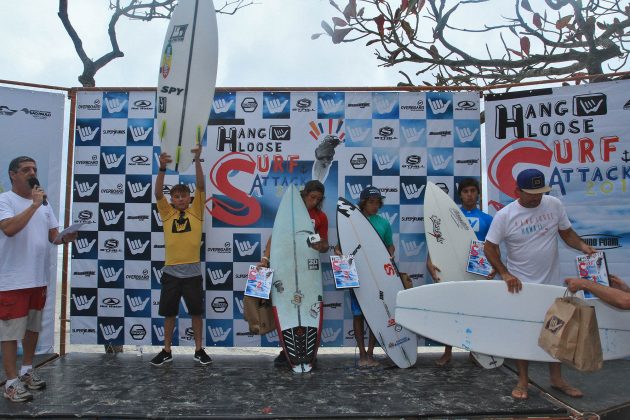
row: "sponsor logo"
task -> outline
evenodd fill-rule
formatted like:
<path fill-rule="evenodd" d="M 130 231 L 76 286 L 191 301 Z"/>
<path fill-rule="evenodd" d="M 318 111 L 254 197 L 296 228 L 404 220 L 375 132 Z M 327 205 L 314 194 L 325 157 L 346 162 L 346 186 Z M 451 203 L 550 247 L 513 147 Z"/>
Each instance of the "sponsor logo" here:
<path fill-rule="evenodd" d="M 46 119 L 50 117 L 51 117 L 52 113 L 48 111 L 34 110 L 30 110 L 27 108 L 22 108 L 21 111 L 28 115 L 30 115 L 35 118 L 38 119 Z"/>
<path fill-rule="evenodd" d="M 626 110 L 630 110 L 630 100 L 629 100 L 624 104 L 623 109 Z"/>
<path fill-rule="evenodd" d="M 81 221 L 87 221 L 92 219 L 93 217 L 93 212 L 89 210 L 83 210 L 79 212 L 77 218 Z"/>
<path fill-rule="evenodd" d="M 418 216 L 402 216 L 401 219 L 402 222 L 420 222 L 424 221 L 424 217 Z"/>
<path fill-rule="evenodd" d="M 161 113 L 166 113 L 167 111 L 167 98 L 165 97 L 161 96 L 159 97 L 158 112 Z"/>
<path fill-rule="evenodd" d="M 135 220 L 143 222 L 144 221 L 148 220 L 151 217 L 147 215 L 138 215 L 136 216 L 127 216 L 127 220 Z"/>
<path fill-rule="evenodd" d="M 374 137 L 377 140 L 386 140 L 388 141 L 397 139 L 398 138 L 393 135 L 395 131 L 393 127 L 387 126 L 383 126 L 385 127 L 381 127 L 378 131 L 378 135 Z"/>
<path fill-rule="evenodd" d="M 253 112 L 257 109 L 258 105 L 257 101 L 252 97 L 245 97 L 241 103 L 241 107 L 244 112 L 248 112 L 249 113 Z"/>
<path fill-rule="evenodd" d="M 451 217 L 456 224 L 457 224 L 459 228 L 464 230 L 466 231 L 470 230 L 470 226 L 468 221 L 467 220 L 463 215 L 459 209 L 454 208 L 450 208 L 449 210 L 451 214 Z"/>
<path fill-rule="evenodd" d="M 436 136 L 440 136 L 444 137 L 452 135 L 452 132 L 449 130 L 445 130 L 441 131 L 433 131 L 429 132 L 429 135 Z"/>
<path fill-rule="evenodd" d="M 227 301 L 224 297 L 220 296 L 219 297 L 215 297 L 211 303 L 211 306 L 214 312 L 221 313 L 223 313 L 227 311 L 229 305 Z"/>
<path fill-rule="evenodd" d="M 425 105 L 423 100 L 418 100 L 416 104 L 417 105 L 402 105 L 401 104 L 400 109 L 406 111 L 420 112 L 425 110 Z"/>
<path fill-rule="evenodd" d="M 72 331 L 73 334 L 95 334 L 96 332 L 96 330 L 91 328 L 73 328 Z"/>
<path fill-rule="evenodd" d="M 148 269 L 144 269 L 141 274 L 131 274 L 125 275 L 126 280 L 127 279 L 134 280 L 142 280 L 146 281 L 150 280 L 150 276 L 149 271 Z"/>
<path fill-rule="evenodd" d="M 577 95 L 573 97 L 573 115 L 578 116 L 582 116 L 607 115 L 607 97 L 602 93 L 592 93 L 594 94 Z"/>
<path fill-rule="evenodd" d="M 119 244 L 119 241 L 115 239 L 110 239 L 112 238 L 108 239 L 104 242 L 104 247 L 107 249 L 114 249 L 118 248 Z"/>
<path fill-rule="evenodd" d="M 290 140 L 291 136 L 291 127 L 287 125 L 272 125 L 269 129 L 269 139 L 274 140 L 283 141 Z"/>
<path fill-rule="evenodd" d="M 457 110 L 477 110 L 478 108 L 476 102 L 469 100 L 463 100 L 458 102 L 455 108 Z"/>
<path fill-rule="evenodd" d="M 545 329 L 550 331 L 551 333 L 556 334 L 565 324 L 565 322 L 556 316 L 554 314 L 547 322 L 545 325 Z"/>
<path fill-rule="evenodd" d="M 165 94 L 179 96 L 184 90 L 184 88 L 181 88 L 169 86 L 162 86 L 161 91 L 163 93 L 167 93 Z"/>
<path fill-rule="evenodd" d="M 133 109 L 140 109 L 147 110 L 153 108 L 153 103 L 149 100 L 144 99 L 140 100 L 136 100 L 133 104 L 132 110 Z"/>
<path fill-rule="evenodd" d="M 323 304 L 323 307 L 334 309 L 336 309 L 342 307 L 342 303 L 336 302 L 335 303 L 331 303 Z"/>
<path fill-rule="evenodd" d="M 579 236 L 584 242 L 593 247 L 599 250 L 602 250 L 618 248 L 622 246 L 620 241 L 621 237 L 613 235 L 605 234 L 588 234 L 588 235 Z"/>
<path fill-rule="evenodd" d="M 171 42 L 181 42 L 184 40 L 188 25 L 189 24 L 184 24 L 182 25 L 175 25 L 171 34 L 170 39 Z"/>
<path fill-rule="evenodd" d="M 301 98 L 297 100 L 295 109 L 294 107 L 292 111 L 301 112 L 310 112 L 315 111 L 315 108 L 311 106 L 313 105 L 311 100 L 307 98 Z"/>
<path fill-rule="evenodd" d="M 146 336 L 147 332 L 145 328 L 142 324 L 133 324 L 130 329 L 130 333 L 131 337 L 135 340 L 142 340 Z"/>
<path fill-rule="evenodd" d="M 92 155 L 90 160 L 79 160 L 75 161 L 76 166 L 77 165 L 81 165 L 89 167 L 93 167 L 98 166 L 99 162 L 98 161 L 98 155 Z"/>
<path fill-rule="evenodd" d="M 421 165 L 422 157 L 418 155 L 410 155 L 408 156 L 407 156 L 404 163 L 402 164 L 402 168 L 409 169 L 419 169 L 425 166 Z"/>
<path fill-rule="evenodd" d="M 371 103 L 369 102 L 362 102 L 358 103 L 349 103 L 347 104 L 348 108 L 356 108 L 363 109 L 367 108 L 371 106 Z"/>
<path fill-rule="evenodd" d="M 389 348 L 392 348 L 400 345 L 410 340 L 410 338 L 408 337 L 403 337 L 394 342 L 390 342 L 388 345 Z"/>
<path fill-rule="evenodd" d="M 10 116 L 16 113 L 18 111 L 16 110 L 11 109 L 4 105 L 0 105 L 0 115 L 3 115 Z"/>
<path fill-rule="evenodd" d="M 135 155 L 130 158 L 130 166 L 149 166 L 151 165 L 150 158 L 146 156 L 142 155 Z"/>
<path fill-rule="evenodd" d="M 124 185 L 120 183 L 115 187 L 117 188 L 104 188 L 100 189 L 101 193 L 108 194 L 117 195 L 124 194 Z"/>
<path fill-rule="evenodd" d="M 92 104 L 82 104 L 78 105 L 78 109 L 80 110 L 95 111 L 100 111 L 101 109 L 101 100 L 96 98 Z"/>
<path fill-rule="evenodd" d="M 102 305 L 108 307 L 121 307 L 120 302 L 121 304 L 121 300 L 113 297 L 107 297 L 103 299 L 102 300 Z"/>
<path fill-rule="evenodd" d="M 108 130 L 103 130 L 102 133 L 104 135 L 122 135 L 126 134 L 126 130 L 122 129 L 106 129 Z"/>
<path fill-rule="evenodd" d="M 445 238 L 443 236 L 441 232 L 440 226 L 441 224 L 441 220 L 438 216 L 434 215 L 433 214 L 430 218 L 430 219 L 432 223 L 432 232 L 428 233 L 435 238 L 437 242 L 437 243 L 441 244 L 444 243 Z"/>
<path fill-rule="evenodd" d="M 319 270 L 320 265 L 320 261 L 319 258 L 315 258 L 313 259 L 308 259 L 307 263 L 308 269 L 309 270 Z"/>
<path fill-rule="evenodd" d="M 85 271 L 76 271 L 72 273 L 74 277 L 75 276 L 90 277 L 96 275 L 96 272 L 92 270 L 87 270 Z"/>
<path fill-rule="evenodd" d="M 351 157 L 350 161 L 351 165 L 354 169 L 364 169 L 367 164 L 367 159 L 365 155 L 361 153 L 356 153 Z"/>
<path fill-rule="evenodd" d="M 479 159 L 468 159 L 466 160 L 456 160 L 456 163 L 461 164 L 466 164 L 470 166 L 475 164 L 479 163 Z"/>

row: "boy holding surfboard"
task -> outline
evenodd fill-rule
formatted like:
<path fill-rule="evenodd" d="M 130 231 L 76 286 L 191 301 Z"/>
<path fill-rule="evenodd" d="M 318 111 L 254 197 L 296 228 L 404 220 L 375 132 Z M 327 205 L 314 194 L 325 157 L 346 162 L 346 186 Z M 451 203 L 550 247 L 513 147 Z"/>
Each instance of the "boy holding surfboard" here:
<path fill-rule="evenodd" d="M 457 192 L 461 202 L 460 209 L 469 222 L 478 240 L 484 241 L 488 231 L 492 222 L 492 216 L 482 211 L 477 207 L 480 194 L 480 186 L 478 180 L 471 178 L 466 178 L 458 184 Z M 435 283 L 441 280 L 439 273 L 441 270 L 432 263 L 431 256 L 428 254 L 426 263 L 427 269 Z M 443 367 L 450 363 L 452 356 L 452 346 L 446 345 L 443 354 L 436 363 L 439 367 Z M 494 277 L 494 273 L 488 276 L 490 279 Z"/>
<path fill-rule="evenodd" d="M 300 193 L 301 198 L 307 211 L 312 223 L 312 231 L 320 237 L 310 238 L 307 242 L 309 247 L 321 253 L 328 252 L 328 219 L 325 213 L 321 210 L 325 192 L 325 187 L 319 180 L 311 180 L 306 183 Z M 272 238 L 270 235 L 260 261 L 257 267 L 269 267 L 272 249 Z M 284 350 L 283 349 L 273 362 L 277 365 L 286 365 L 288 360 Z M 321 276 L 318 281 L 321 283 Z M 286 258 L 291 257 L 286 254 Z M 275 301 L 274 305 L 279 303 Z M 279 320 L 282 325 L 282 320 Z M 319 287 L 322 287 L 320 283 Z"/>
<path fill-rule="evenodd" d="M 387 220 L 377 214 L 380 209 L 383 205 L 384 196 L 382 196 L 379 189 L 373 186 L 369 186 L 361 191 L 358 206 L 360 210 L 377 232 L 383 241 L 392 259 L 395 251 L 391 226 Z M 380 364 L 374 359 L 373 353 L 376 342 L 376 338 L 371 329 L 369 338 L 367 352 L 364 346 L 364 316 L 358 301 L 353 291 L 350 290 L 351 309 L 353 316 L 353 324 L 354 334 L 359 350 L 359 367 L 374 367 Z M 342 253 L 339 244 L 335 248 L 335 253 L 339 255 Z"/>
<path fill-rule="evenodd" d="M 560 273 L 558 243 L 558 236 L 570 247 L 589 255 L 597 251 L 586 244 L 571 227 L 565 208 L 559 199 L 545 194 L 552 189 L 545 184 L 545 176 L 541 171 L 532 168 L 521 171 L 517 176 L 515 193 L 519 198 L 501 209 L 495 216 L 486 238 L 485 249 L 486 256 L 494 268 L 506 283 L 510 293 L 518 293 L 522 287 L 522 282 L 545 284 L 553 284 L 560 282 Z M 561 376 L 561 363 L 549 363 L 551 387 L 573 398 L 579 398 L 583 396 L 580 390 L 568 384 Z M 519 376 L 518 382 L 511 394 L 514 399 L 528 399 L 528 360 L 516 360 Z M 499 244 L 505 242 L 507 254 L 507 268 L 501 260 Z"/>
<path fill-rule="evenodd" d="M 179 184 L 172 187 L 170 191 L 171 201 L 167 201 L 163 193 L 164 180 L 167 164 L 173 161 L 169 154 L 161 153 L 159 157 L 159 169 L 155 186 L 155 193 L 158 211 L 163 223 L 166 256 L 161 285 L 159 315 L 164 317 L 164 349 L 150 361 L 152 365 L 158 366 L 172 361 L 171 346 L 176 320 L 179 310 L 179 301 L 183 298 L 192 320 L 192 328 L 194 333 L 195 347 L 194 359 L 204 366 L 212 363 L 212 359 L 206 353 L 202 346 L 203 326 L 202 316 L 204 312 L 204 292 L 200 261 L 200 250 L 203 227 L 203 217 L 205 210 L 205 181 L 200 159 L 201 145 L 193 150 L 196 173 L 196 193 L 193 201 L 187 185 Z"/>

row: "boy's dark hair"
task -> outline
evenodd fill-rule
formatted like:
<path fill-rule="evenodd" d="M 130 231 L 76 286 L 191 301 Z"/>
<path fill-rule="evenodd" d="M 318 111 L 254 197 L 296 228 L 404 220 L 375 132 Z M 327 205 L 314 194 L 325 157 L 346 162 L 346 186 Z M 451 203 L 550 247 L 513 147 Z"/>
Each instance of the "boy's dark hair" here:
<path fill-rule="evenodd" d="M 314 192 L 320 192 L 324 197 L 325 191 L 325 187 L 320 181 L 316 180 L 311 180 L 306 182 L 300 194 L 302 198 L 306 197 L 309 193 Z M 323 196 L 322 199 L 318 204 L 316 208 L 321 209 L 323 202 Z"/>
<path fill-rule="evenodd" d="M 169 193 L 172 195 L 175 194 L 180 193 L 184 193 L 191 194 L 191 192 L 189 188 L 186 184 L 176 184 L 171 188 Z"/>
<path fill-rule="evenodd" d="M 460 196 L 464 188 L 470 187 L 472 186 L 476 188 L 478 194 L 481 194 L 480 187 L 478 180 L 477 180 L 473 178 L 466 178 L 459 182 L 459 184 L 457 190 L 457 195 Z"/>

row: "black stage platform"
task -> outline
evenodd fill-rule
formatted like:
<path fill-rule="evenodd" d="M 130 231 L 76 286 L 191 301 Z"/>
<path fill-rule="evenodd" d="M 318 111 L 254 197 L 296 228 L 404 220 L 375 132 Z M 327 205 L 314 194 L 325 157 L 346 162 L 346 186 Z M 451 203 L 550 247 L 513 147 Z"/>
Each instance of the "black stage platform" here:
<path fill-rule="evenodd" d="M 35 392 L 35 401 L 28 403 L 11 403 L 0 397 L 0 417 L 87 418 L 326 418 L 343 417 L 366 418 L 386 417 L 405 418 L 481 418 L 554 417 L 567 418 L 571 410 L 605 412 L 630 400 L 627 384 L 630 371 L 630 361 L 609 362 L 601 372 L 587 375 L 567 369 L 567 376 L 587 394 L 583 400 L 566 398 L 549 390 L 547 370 L 544 365 L 534 364 L 531 369 L 534 385 L 530 387 L 530 399 L 524 402 L 516 402 L 509 396 L 516 379 L 515 373 L 508 367 L 491 370 L 480 369 L 469 362 L 466 353 L 455 353 L 453 362 L 445 368 L 436 368 L 437 353 L 421 354 L 415 367 L 403 370 L 395 368 L 383 358 L 381 368 L 357 369 L 353 354 L 320 354 L 316 370 L 309 374 L 294 374 L 287 369 L 274 367 L 272 355 L 212 355 L 215 363 L 204 368 L 193 360 L 192 355 L 175 355 L 172 364 L 154 368 L 148 363 L 152 355 L 74 353 L 53 360 L 41 367 L 39 372 L 48 381 L 48 389 Z M 548 397 L 547 392 L 558 397 L 558 401 Z"/>

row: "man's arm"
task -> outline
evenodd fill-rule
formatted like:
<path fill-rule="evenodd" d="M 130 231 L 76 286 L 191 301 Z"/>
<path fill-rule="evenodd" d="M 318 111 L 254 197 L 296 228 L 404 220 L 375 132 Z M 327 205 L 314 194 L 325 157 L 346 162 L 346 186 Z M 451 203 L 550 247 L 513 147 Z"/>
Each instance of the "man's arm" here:
<path fill-rule="evenodd" d="M 163 192 L 164 180 L 166 169 L 167 164 L 172 161 L 171 156 L 164 152 L 159 155 L 159 167 L 158 174 L 156 178 L 155 188 L 154 193 L 156 200 L 161 200 L 164 196 Z"/>
<path fill-rule="evenodd" d="M 563 241 L 569 246 L 585 254 L 590 255 L 598 251 L 591 246 L 587 245 L 577 234 L 572 228 L 569 228 L 565 230 L 559 230 L 559 234 Z"/>
<path fill-rule="evenodd" d="M 569 278 L 565 279 L 565 282 L 570 291 L 574 293 L 580 290 L 584 290 L 589 292 L 601 299 L 603 301 L 618 308 L 626 310 L 630 309 L 630 290 L 626 284 L 616 276 L 610 275 L 611 287 L 604 286 L 592 281 L 579 278 Z"/>
<path fill-rule="evenodd" d="M 200 154 L 201 156 L 202 146 L 200 145 L 191 151 L 194 153 L 195 166 L 196 178 L 196 190 L 205 192 L 205 178 L 203 172 L 203 167 L 202 169 Z"/>
<path fill-rule="evenodd" d="M 441 280 L 438 273 L 441 271 L 438 267 L 433 264 L 431 259 L 430 254 L 427 254 L 426 265 L 427 269 L 433 280 L 436 283 L 440 282 Z"/>
<path fill-rule="evenodd" d="M 22 212 L 12 217 L 0 221 L 0 229 L 6 236 L 11 237 L 20 232 L 28 223 L 32 217 L 42 204 L 45 194 L 44 190 L 39 187 L 34 187 L 32 191 L 32 204 Z"/>
<path fill-rule="evenodd" d="M 500 274 L 502 278 L 506 283 L 510 293 L 518 293 L 522 288 L 522 283 L 517 277 L 511 274 L 501 260 L 501 257 L 499 245 L 486 240 L 484 246 L 484 252 L 488 260 L 494 268 L 495 271 Z"/>

